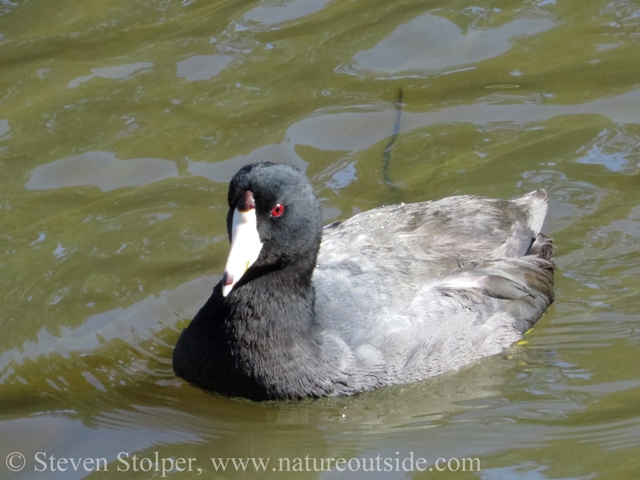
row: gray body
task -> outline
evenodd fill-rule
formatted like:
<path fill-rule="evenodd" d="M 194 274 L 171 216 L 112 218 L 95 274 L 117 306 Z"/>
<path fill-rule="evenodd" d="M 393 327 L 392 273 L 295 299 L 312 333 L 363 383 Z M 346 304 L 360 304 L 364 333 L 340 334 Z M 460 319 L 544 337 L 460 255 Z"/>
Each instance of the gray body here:
<path fill-rule="evenodd" d="M 316 293 L 316 317 L 324 327 L 323 339 L 341 351 L 342 370 L 362 377 L 360 382 L 370 387 L 413 381 L 461 367 L 481 357 L 501 352 L 520 338 L 537 320 L 553 300 L 553 266 L 550 240 L 539 234 L 547 208 L 547 193 L 540 190 L 511 202 L 470 196 L 450 197 L 439 201 L 384 207 L 359 214 L 344 222 L 326 227 L 313 277 Z"/>

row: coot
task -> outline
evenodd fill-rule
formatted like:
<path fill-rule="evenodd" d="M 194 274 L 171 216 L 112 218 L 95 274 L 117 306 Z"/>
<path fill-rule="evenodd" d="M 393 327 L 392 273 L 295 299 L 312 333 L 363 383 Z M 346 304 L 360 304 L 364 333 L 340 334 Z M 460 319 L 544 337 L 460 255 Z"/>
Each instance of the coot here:
<path fill-rule="evenodd" d="M 547 208 L 547 193 L 542 189 L 511 201 L 464 195 L 434 201 L 377 208 L 322 228 L 320 206 L 305 175 L 293 166 L 263 162 L 245 166 L 233 177 L 229 188 L 227 225 L 231 247 L 223 278 L 214 288 L 211 296 L 179 338 L 172 358 L 175 373 L 193 385 L 212 392 L 257 400 L 349 395 L 383 386 L 420 380 L 463 366 L 482 357 L 503 351 L 531 328 L 553 300 L 554 267 L 552 241 L 540 233 Z"/>

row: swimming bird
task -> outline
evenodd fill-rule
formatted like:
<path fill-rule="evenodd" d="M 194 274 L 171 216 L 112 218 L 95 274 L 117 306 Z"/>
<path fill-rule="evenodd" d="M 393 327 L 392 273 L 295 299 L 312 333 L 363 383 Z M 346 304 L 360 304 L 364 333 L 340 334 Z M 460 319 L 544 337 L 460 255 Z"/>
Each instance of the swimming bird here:
<path fill-rule="evenodd" d="M 174 373 L 194 386 L 227 396 L 239 396 L 258 401 L 348 395 L 390 385 L 417 381 L 464 366 L 480 358 L 502 352 L 529 330 L 553 301 L 554 262 L 552 240 L 540 233 L 547 210 L 548 194 L 541 189 L 510 201 L 467 195 L 450 197 L 435 201 L 379 207 L 322 228 L 321 208 L 305 175 L 293 166 L 264 162 L 243 166 L 229 185 L 227 225 L 231 246 L 222 280 L 214 287 L 212 295 L 179 337 L 173 355 Z"/>

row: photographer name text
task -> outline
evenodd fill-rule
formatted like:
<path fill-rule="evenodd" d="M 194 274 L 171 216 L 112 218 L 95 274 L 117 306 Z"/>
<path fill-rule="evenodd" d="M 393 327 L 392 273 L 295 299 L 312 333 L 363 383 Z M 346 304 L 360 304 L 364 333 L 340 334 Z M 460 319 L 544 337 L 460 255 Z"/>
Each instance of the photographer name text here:
<path fill-rule="evenodd" d="M 481 471 L 479 458 L 439 458 L 432 465 L 424 457 L 414 457 L 413 451 L 403 456 L 398 451 L 395 456 L 388 456 L 341 458 L 326 458 L 309 456 L 290 458 L 246 458 L 235 457 L 207 459 L 207 470 L 219 472 L 264 472 L 268 471 L 289 472 L 323 472 L 328 471 L 347 472 L 422 472 L 427 471 L 448 472 L 477 472 Z M 12 452 L 6 458 L 6 467 L 13 472 L 21 471 L 27 467 L 36 473 L 69 472 L 148 472 L 159 473 L 162 479 L 175 472 L 191 472 L 198 476 L 203 473 L 203 468 L 197 465 L 197 459 L 193 457 L 163 457 L 157 450 L 146 456 L 124 452 L 118 453 L 115 459 L 110 462 L 104 457 L 58 457 L 46 452 L 41 451 L 34 454 L 32 465 L 21 452 Z"/>

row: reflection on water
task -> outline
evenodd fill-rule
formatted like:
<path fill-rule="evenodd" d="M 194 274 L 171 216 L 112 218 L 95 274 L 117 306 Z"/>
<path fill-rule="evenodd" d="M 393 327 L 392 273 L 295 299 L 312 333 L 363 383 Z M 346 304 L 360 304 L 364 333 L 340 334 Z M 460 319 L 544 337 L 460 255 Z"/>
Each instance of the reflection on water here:
<path fill-rule="evenodd" d="M 4 139 L 8 138 L 8 134 L 10 130 L 9 122 L 7 119 L 4 119 L 0 120 L 0 140 L 4 140 Z"/>
<path fill-rule="evenodd" d="M 322 10 L 331 0 L 294 0 L 286 2 L 270 0 L 262 2 L 244 15 L 244 20 L 250 22 L 255 22 L 265 26 L 273 26 L 316 13 Z"/>
<path fill-rule="evenodd" d="M 240 155 L 234 158 L 217 163 L 189 161 L 189 165 L 188 169 L 191 174 L 204 177 L 214 182 L 227 184 L 235 174 L 241 167 L 250 163 L 262 161 L 268 161 L 276 163 L 286 163 L 294 165 L 305 172 L 307 165 L 290 147 L 291 143 L 285 143 L 278 145 L 267 145 L 260 147 L 246 155 Z"/>
<path fill-rule="evenodd" d="M 74 88 L 97 77 L 99 78 L 112 79 L 125 79 L 142 70 L 153 68 L 154 64 L 149 62 L 137 62 L 137 63 L 107 67 L 95 68 L 91 70 L 91 75 L 83 76 L 73 80 L 68 84 L 68 88 Z"/>
<path fill-rule="evenodd" d="M 214 77 L 226 68 L 227 64 L 232 61 L 234 57 L 227 55 L 196 55 L 177 63 L 177 75 L 189 81 L 208 80 Z"/>
<path fill-rule="evenodd" d="M 436 72 L 470 65 L 503 54 L 511 48 L 511 39 L 536 34 L 550 29 L 555 25 L 552 20 L 544 18 L 520 18 L 494 29 L 479 29 L 469 28 L 463 32 L 456 24 L 445 18 L 426 13 L 397 28 L 392 35 L 384 39 L 371 49 L 358 52 L 354 57 L 355 70 L 369 70 L 389 74 L 410 73 L 414 74 Z M 419 49 L 427 54 L 415 55 L 415 49 Z M 406 45 L 411 45 L 412 49 L 407 49 Z"/>
<path fill-rule="evenodd" d="M 55 161 L 35 168 L 31 173 L 31 177 L 25 187 L 32 190 L 53 189 L 72 186 L 98 186 L 103 192 L 118 188 L 138 186 L 172 177 L 177 175 L 177 169 L 174 163 L 166 160 L 150 158 L 142 158 L 127 160 L 120 160 L 111 152 L 95 151 Z"/>
<path fill-rule="evenodd" d="M 617 127 L 612 130 L 606 129 L 601 131 L 590 145 L 586 145 L 577 152 L 582 155 L 578 161 L 585 164 L 599 164 L 610 170 L 621 173 L 633 174 L 637 172 L 640 166 L 640 135 L 631 133 L 624 127 Z"/>
<path fill-rule="evenodd" d="M 525 479 L 568 478 L 636 478 L 640 459 L 640 371 L 635 360 L 640 343 L 639 282 L 640 196 L 636 178 L 640 164 L 640 33 L 640 8 L 635 0 L 454 1 L 443 3 L 307 0 L 232 2 L 228 0 L 148 1 L 132 5 L 104 0 L 89 2 L 0 2 L 0 268 L 0 459 L 13 452 L 108 458 L 110 472 L 94 472 L 90 478 L 113 478 L 120 450 L 143 457 L 196 457 L 205 477 L 246 478 L 242 472 L 214 473 L 209 457 L 408 457 L 480 457 L 483 472 L 442 472 L 441 478 Z M 171 354 L 177 338 L 218 281 L 228 249 L 226 183 L 241 166 L 259 160 L 292 163 L 306 172 L 319 196 L 325 222 L 384 204 L 425 200 L 462 193 L 511 198 L 541 187 L 550 192 L 550 211 L 544 228 L 556 241 L 556 302 L 522 344 L 457 372 L 416 384 L 388 388 L 349 398 L 259 404 L 209 395 L 182 383 L 171 371 Z M 405 92 L 400 132 L 391 155 L 390 174 L 400 185 L 392 189 L 382 179 L 382 154 L 393 132 L 397 87 Z M 362 478 L 362 472 L 296 472 L 304 478 Z M 367 472 L 373 478 L 431 478 L 435 473 Z M 47 472 L 46 478 L 87 478 L 87 472 Z M 122 478 L 149 478 L 150 473 L 128 471 Z M 31 478 L 33 464 L 10 478 Z M 280 478 L 279 472 L 265 471 L 260 477 Z"/>
<path fill-rule="evenodd" d="M 507 124 L 531 124 L 562 115 L 602 115 L 619 124 L 632 123 L 636 117 L 636 113 L 640 108 L 640 91 L 633 91 L 617 97 L 596 100 L 582 104 L 563 106 L 552 104 L 539 105 L 528 102 L 520 102 L 503 105 L 484 103 L 482 97 L 474 105 L 456 106 L 441 110 L 422 113 L 403 112 L 401 132 L 435 125 L 465 123 L 481 125 L 503 122 Z M 298 143 L 326 150 L 350 150 L 355 151 L 367 149 L 389 136 L 395 113 L 391 108 L 380 112 L 356 112 L 332 113 L 311 117 L 291 126 L 287 132 L 288 140 L 294 140 Z"/>

